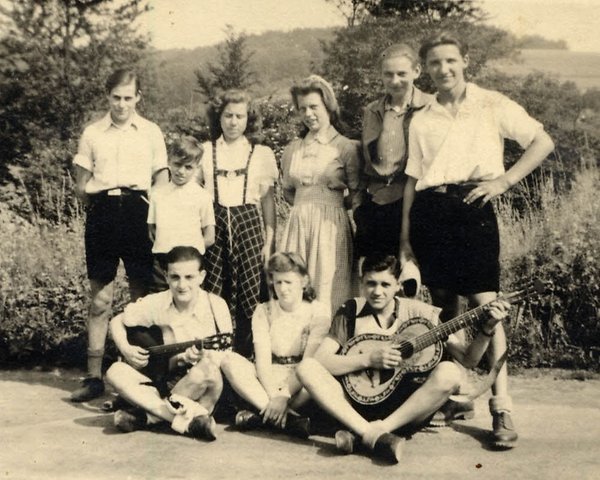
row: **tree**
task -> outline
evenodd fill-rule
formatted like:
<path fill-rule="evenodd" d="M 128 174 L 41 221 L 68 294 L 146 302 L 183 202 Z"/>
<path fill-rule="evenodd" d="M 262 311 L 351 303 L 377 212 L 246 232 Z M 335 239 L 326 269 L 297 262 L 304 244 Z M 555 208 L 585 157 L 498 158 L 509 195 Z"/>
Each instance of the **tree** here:
<path fill-rule="evenodd" d="M 483 20 L 486 16 L 480 5 L 478 0 L 326 0 L 332 3 L 345 15 L 349 26 L 353 26 L 370 18 L 391 17 L 400 18 L 404 20 L 417 18 L 424 19 L 431 23 L 451 18 L 467 21 L 476 21 Z"/>
<path fill-rule="evenodd" d="M 207 62 L 205 69 L 199 69 L 195 71 L 198 85 L 198 91 L 208 100 L 215 97 L 220 92 L 233 88 L 246 89 L 257 83 L 256 73 L 251 70 L 251 59 L 254 52 L 248 52 L 246 43 L 247 37 L 244 33 L 236 33 L 232 26 L 228 25 L 225 30 L 226 35 L 226 39 L 224 44 L 218 47 L 219 54 L 218 59 L 218 63 Z"/>
<path fill-rule="evenodd" d="M 3 167 L 0 171 L 0 180 L 8 180 L 7 166 L 11 164 L 23 167 L 25 182 L 31 189 L 30 194 L 35 208 L 44 214 L 47 207 L 44 203 L 44 188 L 62 187 L 75 148 L 74 143 L 84 125 L 105 103 L 104 80 L 114 68 L 126 66 L 135 68 L 143 64 L 146 58 L 147 39 L 136 32 L 134 20 L 149 8 L 143 0 L 6 0 L 0 4 L 0 21 L 7 32 L 0 40 L 0 158 Z"/>

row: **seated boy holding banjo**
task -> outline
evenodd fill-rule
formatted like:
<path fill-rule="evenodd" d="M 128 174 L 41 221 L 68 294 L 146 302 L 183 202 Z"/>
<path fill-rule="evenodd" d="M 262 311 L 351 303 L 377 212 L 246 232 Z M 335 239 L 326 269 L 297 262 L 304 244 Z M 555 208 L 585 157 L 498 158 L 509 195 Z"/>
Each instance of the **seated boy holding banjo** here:
<path fill-rule="evenodd" d="M 123 313 L 113 318 L 110 324 L 111 334 L 125 361 L 113 363 L 105 376 L 121 397 L 131 405 L 115 412 L 114 423 L 121 430 L 127 432 L 143 428 L 152 423 L 168 420 L 174 430 L 198 438 L 215 440 L 215 422 L 211 414 L 221 393 L 223 385 L 219 366 L 232 342 L 232 324 L 228 308 L 224 300 L 203 290 L 201 286 L 206 273 L 202 266 L 202 258 L 197 248 L 179 245 L 166 254 L 168 290 L 147 296 L 126 307 Z"/>
<path fill-rule="evenodd" d="M 303 360 L 297 371 L 299 379 L 318 404 L 350 430 L 339 430 L 335 435 L 336 446 L 341 453 L 352 453 L 358 445 L 358 438 L 375 455 L 395 463 L 400 459 L 402 442 L 400 435 L 407 435 L 426 425 L 431 417 L 458 389 L 465 373 L 460 364 L 468 368 L 476 366 L 487 348 L 490 340 L 489 332 L 506 316 L 510 305 L 505 299 L 498 299 L 481 308 L 476 316 L 472 310 L 469 316 L 437 326 L 440 309 L 416 300 L 398 297 L 401 268 L 398 260 L 393 256 L 378 255 L 365 258 L 362 268 L 361 285 L 363 296 L 347 301 L 338 311 L 333 320 L 328 336 L 324 339 L 313 358 Z M 452 333 L 480 319 L 478 332 L 469 345 L 465 345 Z"/>

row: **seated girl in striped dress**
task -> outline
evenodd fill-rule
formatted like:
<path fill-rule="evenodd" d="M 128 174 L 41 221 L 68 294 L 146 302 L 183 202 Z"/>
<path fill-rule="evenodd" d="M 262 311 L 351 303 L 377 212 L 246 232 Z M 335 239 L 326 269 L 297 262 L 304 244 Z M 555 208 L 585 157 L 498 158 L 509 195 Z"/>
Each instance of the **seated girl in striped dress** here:
<path fill-rule="evenodd" d="M 309 435 L 309 419 L 296 415 L 296 410 L 309 400 L 309 395 L 300 383 L 296 375 L 296 366 L 301 360 L 312 356 L 328 331 L 330 324 L 329 307 L 316 300 L 304 261 L 297 253 L 275 253 L 269 260 L 267 270 L 274 298 L 258 306 L 252 318 L 252 329 L 255 353 L 254 364 L 236 353 L 230 353 L 221 364 L 221 368 L 234 390 L 254 407 L 254 411 L 242 410 L 237 413 L 235 423 L 239 429 L 248 429 L 267 424 L 305 438 Z"/>

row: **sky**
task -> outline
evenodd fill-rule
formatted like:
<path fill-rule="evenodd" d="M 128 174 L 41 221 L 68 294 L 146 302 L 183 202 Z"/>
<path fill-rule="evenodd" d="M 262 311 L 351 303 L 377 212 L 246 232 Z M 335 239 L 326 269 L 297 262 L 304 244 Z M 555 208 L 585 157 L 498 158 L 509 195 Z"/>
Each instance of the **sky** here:
<path fill-rule="evenodd" d="M 345 20 L 333 4 L 322 0 L 150 0 L 154 10 L 144 17 L 143 28 L 152 35 L 155 47 L 159 49 L 182 48 L 191 48 L 219 43 L 224 39 L 223 30 L 228 23 L 237 30 L 250 34 L 273 30 L 289 30 L 297 28 L 339 26 L 344 25 Z M 511 31 L 518 35 L 538 34 L 552 40 L 565 39 L 571 51 L 591 51 L 600 52 L 600 22 L 594 20 L 600 6 L 600 0 L 481 0 L 481 5 L 490 15 L 489 23 Z"/>

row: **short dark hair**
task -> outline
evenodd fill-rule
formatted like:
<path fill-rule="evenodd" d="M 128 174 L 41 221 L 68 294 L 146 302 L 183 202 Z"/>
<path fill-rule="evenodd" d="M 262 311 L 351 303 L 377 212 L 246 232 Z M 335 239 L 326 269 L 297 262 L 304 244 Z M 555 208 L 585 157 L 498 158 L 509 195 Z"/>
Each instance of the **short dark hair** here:
<path fill-rule="evenodd" d="M 199 251 L 195 247 L 189 246 L 176 246 L 169 251 L 166 256 L 166 261 L 167 269 L 170 264 L 181 262 L 196 260 L 199 266 L 199 270 L 203 270 L 203 258 Z"/>
<path fill-rule="evenodd" d="M 463 57 L 468 54 L 468 44 L 449 32 L 445 31 L 440 31 L 426 38 L 422 43 L 419 50 L 419 56 L 422 62 L 425 63 L 427 55 L 431 49 L 441 45 L 455 45 Z"/>
<path fill-rule="evenodd" d="M 207 113 L 211 139 L 216 140 L 222 135 L 221 120 L 221 115 L 229 103 L 243 103 L 247 105 L 247 125 L 244 134 L 252 143 L 259 143 L 263 140 L 261 132 L 261 118 L 257 109 L 249 93 L 244 90 L 238 89 L 229 89 L 214 98 L 210 100 Z"/>
<path fill-rule="evenodd" d="M 193 162 L 197 164 L 202 158 L 204 151 L 202 145 L 195 137 L 188 135 L 184 135 L 168 145 L 169 160 L 173 157 Z"/>
<path fill-rule="evenodd" d="M 106 93 L 110 94 L 113 89 L 120 85 L 126 85 L 135 82 L 135 90 L 136 94 L 141 93 L 141 84 L 137 73 L 132 70 L 128 69 L 118 69 L 111 74 L 107 79 L 105 85 Z"/>
<path fill-rule="evenodd" d="M 310 276 L 304 260 L 299 254 L 292 252 L 277 252 L 270 257 L 267 266 L 267 273 L 271 281 L 274 273 L 285 273 L 291 271 L 297 273 L 303 277 L 308 277 L 308 282 L 303 292 L 303 298 L 305 301 L 312 302 L 316 297 L 316 293 L 311 284 Z M 274 299 L 277 299 L 274 289 L 273 290 Z"/>
<path fill-rule="evenodd" d="M 406 57 L 411 63 L 413 68 L 419 66 L 419 58 L 416 51 L 409 44 L 405 43 L 399 43 L 388 46 L 380 55 L 380 63 L 382 64 L 387 59 L 397 57 Z"/>
<path fill-rule="evenodd" d="M 376 253 L 366 256 L 362 264 L 361 273 L 361 278 L 365 276 L 367 273 L 376 272 L 380 272 L 389 270 L 397 280 L 400 276 L 401 272 L 401 264 L 396 256 Z"/>

